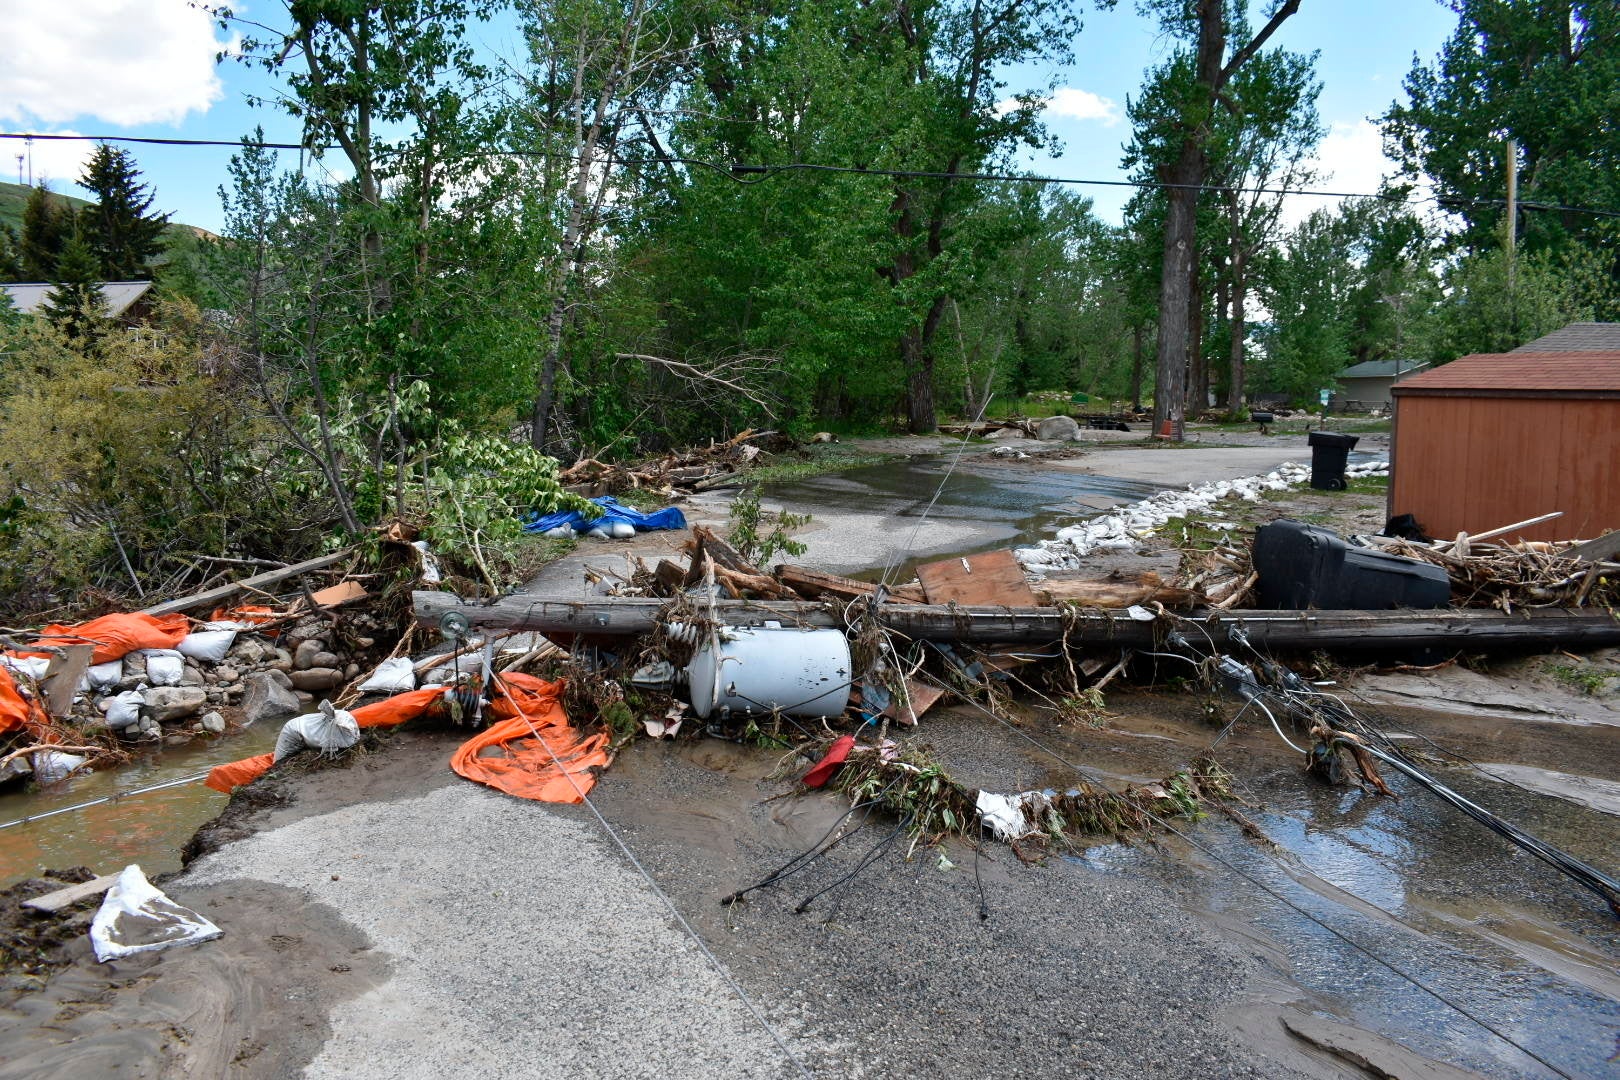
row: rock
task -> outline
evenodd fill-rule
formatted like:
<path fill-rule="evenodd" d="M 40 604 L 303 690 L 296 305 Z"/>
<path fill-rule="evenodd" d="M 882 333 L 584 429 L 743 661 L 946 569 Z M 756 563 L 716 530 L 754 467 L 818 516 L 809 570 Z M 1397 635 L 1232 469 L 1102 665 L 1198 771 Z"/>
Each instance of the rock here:
<path fill-rule="evenodd" d="M 1079 425 L 1071 416 L 1054 416 L 1041 420 L 1037 426 L 1037 438 L 1044 441 L 1079 441 L 1081 437 Z"/>
<path fill-rule="evenodd" d="M 284 719 L 297 715 L 302 711 L 302 704 L 292 691 L 276 680 L 273 672 L 251 674 L 246 681 L 246 695 L 243 706 L 244 722 L 250 725 L 265 720 L 272 721 Z"/>
<path fill-rule="evenodd" d="M 294 687 L 291 677 L 286 671 L 278 669 L 270 669 L 266 673 L 271 678 L 280 685 L 290 690 Z"/>
<path fill-rule="evenodd" d="M 359 664 L 351 662 L 344 669 L 344 681 L 350 681 L 357 677 L 360 672 Z"/>
<path fill-rule="evenodd" d="M 144 714 L 160 724 L 174 721 L 193 715 L 202 709 L 206 702 L 206 693 L 202 688 L 194 686 L 161 686 L 152 688 L 145 692 L 145 703 Z"/>
<path fill-rule="evenodd" d="M 143 715 L 135 726 L 126 730 L 126 734 L 131 730 L 142 736 L 157 736 L 161 734 L 161 726 L 156 720 L 149 716 Z"/>
<path fill-rule="evenodd" d="M 225 721 L 222 715 L 216 711 L 205 712 L 199 721 L 202 729 L 212 734 L 222 734 L 225 729 Z"/>
<path fill-rule="evenodd" d="M 317 667 L 293 672 L 290 676 L 294 689 L 312 692 L 331 689 L 339 685 L 343 680 L 341 671 L 328 667 Z"/>
<path fill-rule="evenodd" d="M 234 667 L 228 665 L 224 665 L 215 669 L 212 673 L 217 683 L 224 684 L 232 683 L 238 680 L 238 670 Z"/>
<path fill-rule="evenodd" d="M 146 657 L 142 651 L 137 650 L 126 654 L 123 660 L 123 681 L 135 680 L 137 681 L 144 680 L 146 676 Z"/>
<path fill-rule="evenodd" d="M 229 655 L 248 665 L 256 664 L 265 659 L 267 652 L 265 645 L 260 641 L 250 638 L 239 638 L 237 643 Z"/>
<path fill-rule="evenodd" d="M 314 668 L 341 668 L 343 664 L 342 658 L 328 650 L 316 653 L 312 661 L 307 667 Z"/>
<path fill-rule="evenodd" d="M 200 687 L 206 685 L 205 677 L 200 669 L 189 664 L 183 670 L 179 685 L 187 687 Z"/>
<path fill-rule="evenodd" d="M 354 642 L 360 649 L 370 649 L 375 643 L 375 638 L 364 636 L 354 638 Z"/>
<path fill-rule="evenodd" d="M 324 643 L 317 639 L 312 638 L 303 641 L 298 644 L 292 658 L 292 665 L 295 670 L 304 670 L 317 666 L 331 666 L 316 664 L 316 657 L 322 654 L 325 649 Z"/>
<path fill-rule="evenodd" d="M 302 712 L 308 711 L 308 707 L 314 703 L 316 697 L 311 693 L 302 690 L 293 692 L 300 703 L 299 711 Z"/>
<path fill-rule="evenodd" d="M 283 671 L 291 671 L 293 666 L 292 656 L 285 649 L 274 648 L 272 652 L 272 658 L 266 660 L 265 667 Z"/>
<path fill-rule="evenodd" d="M 219 692 L 225 697 L 230 697 L 241 694 L 245 689 L 243 682 L 235 682 L 230 684 L 222 686 Z"/>

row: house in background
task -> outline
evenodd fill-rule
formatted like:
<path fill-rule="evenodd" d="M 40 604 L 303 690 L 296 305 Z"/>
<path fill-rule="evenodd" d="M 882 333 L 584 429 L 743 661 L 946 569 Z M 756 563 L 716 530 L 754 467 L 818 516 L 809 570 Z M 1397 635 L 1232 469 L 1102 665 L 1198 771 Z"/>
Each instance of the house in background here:
<path fill-rule="evenodd" d="M 1330 408 L 1336 411 L 1368 411 L 1381 406 L 1390 406 L 1392 402 L 1391 389 L 1395 383 L 1428 368 L 1428 362 L 1414 359 L 1388 359 L 1362 362 L 1336 373 L 1335 380 L 1342 388 L 1341 392 L 1334 394 L 1330 400 Z"/>
<path fill-rule="evenodd" d="M 1616 463 L 1620 461 L 1620 351 L 1583 350 L 1470 355 L 1404 380 L 1393 388 L 1395 404 L 1388 511 L 1391 516 L 1411 513 L 1429 536 L 1449 539 L 1462 532 L 1477 534 L 1556 511 L 1563 512 L 1558 519 L 1505 535 L 1502 541 L 1589 539 L 1620 529 L 1620 483 L 1615 482 Z"/>
<path fill-rule="evenodd" d="M 148 321 L 157 298 L 151 281 L 99 282 L 104 302 L 103 317 L 125 326 L 138 326 Z M 15 308 L 23 314 L 42 315 L 49 295 L 57 287 L 51 283 L 21 283 L 17 284 L 0 284 L 0 289 L 8 294 Z"/>
<path fill-rule="evenodd" d="M 1607 352 L 1620 351 L 1620 323 L 1576 322 L 1512 350 L 1516 354 L 1536 353 L 1595 352 Z"/>

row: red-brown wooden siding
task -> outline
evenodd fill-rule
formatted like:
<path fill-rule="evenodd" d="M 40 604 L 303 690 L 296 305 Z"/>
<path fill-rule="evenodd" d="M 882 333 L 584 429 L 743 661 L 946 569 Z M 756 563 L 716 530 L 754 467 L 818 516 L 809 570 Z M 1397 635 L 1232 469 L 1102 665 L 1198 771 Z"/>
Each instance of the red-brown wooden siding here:
<path fill-rule="evenodd" d="M 1445 394 L 1397 394 L 1389 513 L 1412 513 L 1430 536 L 1449 538 L 1463 531 L 1475 534 L 1556 510 L 1565 512 L 1561 518 L 1502 539 L 1588 539 L 1620 528 L 1620 398 L 1469 396 L 1465 389 Z"/>

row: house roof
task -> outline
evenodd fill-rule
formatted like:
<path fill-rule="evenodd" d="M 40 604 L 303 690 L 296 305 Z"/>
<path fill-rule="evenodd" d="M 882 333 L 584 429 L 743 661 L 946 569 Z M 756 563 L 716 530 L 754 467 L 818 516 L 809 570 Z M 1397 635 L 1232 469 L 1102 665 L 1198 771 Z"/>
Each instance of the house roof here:
<path fill-rule="evenodd" d="M 1512 352 L 1520 354 L 1532 353 L 1613 351 L 1620 350 L 1620 323 L 1576 322 L 1518 347 Z"/>
<path fill-rule="evenodd" d="M 1610 351 L 1485 354 L 1472 354 L 1395 384 L 1392 392 L 1398 396 L 1417 394 L 1463 394 L 1469 396 L 1620 396 L 1620 349 Z"/>
<path fill-rule="evenodd" d="M 149 281 L 99 282 L 104 302 L 103 317 L 114 319 L 120 317 L 138 300 L 153 288 L 153 282 Z M 24 314 L 40 314 L 50 293 L 56 286 L 52 283 L 0 284 L 0 288 L 8 293 L 15 307 Z"/>
<path fill-rule="evenodd" d="M 1339 371 L 1334 378 L 1341 379 L 1368 378 L 1393 378 L 1398 372 L 1403 376 L 1423 370 L 1429 366 L 1427 361 L 1412 359 L 1390 359 L 1365 361 Z"/>

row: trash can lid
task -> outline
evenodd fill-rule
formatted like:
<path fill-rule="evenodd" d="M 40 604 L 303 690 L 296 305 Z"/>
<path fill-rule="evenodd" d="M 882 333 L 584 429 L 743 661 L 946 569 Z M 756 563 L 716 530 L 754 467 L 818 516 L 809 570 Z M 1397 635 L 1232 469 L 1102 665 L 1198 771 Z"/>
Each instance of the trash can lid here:
<path fill-rule="evenodd" d="M 1359 440 L 1359 436 L 1330 432 L 1315 431 L 1308 433 L 1308 445 L 1315 447 L 1343 448 L 1347 450 L 1353 448 Z"/>

